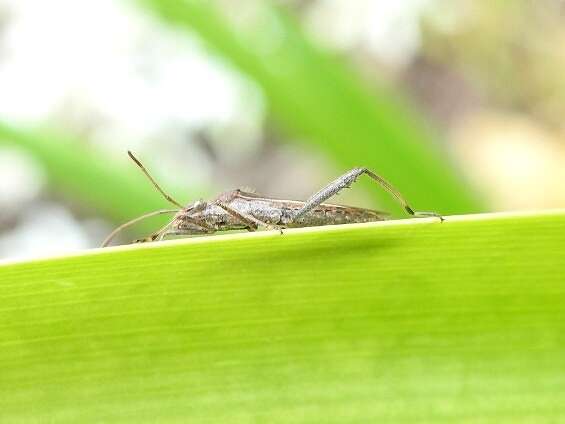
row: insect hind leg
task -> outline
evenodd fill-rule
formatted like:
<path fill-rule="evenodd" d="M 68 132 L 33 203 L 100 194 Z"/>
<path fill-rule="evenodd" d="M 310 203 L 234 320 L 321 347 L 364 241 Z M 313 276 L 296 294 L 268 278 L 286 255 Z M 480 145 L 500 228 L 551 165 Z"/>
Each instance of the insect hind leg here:
<path fill-rule="evenodd" d="M 383 178 L 363 166 L 358 168 L 354 168 L 331 182 L 313 195 L 305 202 L 304 206 L 295 213 L 292 217 L 293 221 L 303 216 L 320 205 L 328 199 L 336 195 L 345 188 L 349 188 L 361 175 L 365 174 L 370 177 L 395 198 L 410 215 L 417 217 L 428 217 L 432 216 L 440 218 L 442 222 L 444 217 L 433 212 L 415 212 L 405 199 L 395 187 Z"/>

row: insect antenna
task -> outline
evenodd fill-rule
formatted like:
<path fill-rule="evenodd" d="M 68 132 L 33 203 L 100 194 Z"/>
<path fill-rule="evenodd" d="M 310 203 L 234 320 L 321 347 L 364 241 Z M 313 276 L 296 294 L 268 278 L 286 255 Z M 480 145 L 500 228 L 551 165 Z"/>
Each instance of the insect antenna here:
<path fill-rule="evenodd" d="M 136 164 L 148 178 L 159 192 L 163 195 L 166 200 L 182 209 L 185 207 L 182 205 L 166 193 L 164 191 L 157 183 L 152 177 L 140 161 L 134 156 L 132 152 L 128 150 L 128 155 Z"/>
<path fill-rule="evenodd" d="M 142 220 L 153 216 L 165 214 L 170 213 L 174 213 L 178 212 L 178 209 L 170 210 L 159 210 L 147 213 L 131 220 L 121 225 L 112 231 L 106 238 L 102 243 L 101 247 L 106 247 L 116 235 L 124 229 Z"/>

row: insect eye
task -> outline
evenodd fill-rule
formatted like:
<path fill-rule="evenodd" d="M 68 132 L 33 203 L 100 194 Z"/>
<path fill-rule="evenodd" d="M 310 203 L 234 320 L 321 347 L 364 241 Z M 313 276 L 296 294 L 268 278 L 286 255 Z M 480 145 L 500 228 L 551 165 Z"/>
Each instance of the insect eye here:
<path fill-rule="evenodd" d="M 204 200 L 200 199 L 196 201 L 188 208 L 187 207 L 187 211 L 192 213 L 199 212 L 203 210 L 207 207 L 207 203 Z"/>

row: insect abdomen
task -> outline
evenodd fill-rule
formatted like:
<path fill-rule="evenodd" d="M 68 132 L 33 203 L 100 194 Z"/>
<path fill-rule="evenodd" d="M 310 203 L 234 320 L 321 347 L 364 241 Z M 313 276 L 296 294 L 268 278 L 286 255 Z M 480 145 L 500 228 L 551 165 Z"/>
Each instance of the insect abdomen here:
<path fill-rule="evenodd" d="M 386 219 L 386 215 L 380 212 L 359 208 L 353 208 L 330 205 L 321 205 L 295 220 L 291 219 L 292 210 L 284 214 L 282 219 L 280 225 L 291 227 L 301 227 L 316 226 L 371 222 L 378 221 Z"/>

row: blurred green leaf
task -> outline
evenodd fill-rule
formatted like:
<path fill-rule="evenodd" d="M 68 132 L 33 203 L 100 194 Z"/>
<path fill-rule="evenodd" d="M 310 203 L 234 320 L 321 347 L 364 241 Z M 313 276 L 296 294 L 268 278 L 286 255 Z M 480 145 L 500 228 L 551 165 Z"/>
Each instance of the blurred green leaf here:
<path fill-rule="evenodd" d="M 287 423 L 401 422 L 406 423 L 439 422 L 523 423 L 564 421 L 565 313 L 565 211 L 551 213 L 452 217 L 442 224 L 430 219 L 294 230 L 212 237 L 92 251 L 79 255 L 0 266 L 0 422 L 254 422 Z"/>
<path fill-rule="evenodd" d="M 166 209 L 170 206 L 153 187 L 143 174 L 131 163 L 124 148 L 123 162 L 118 164 L 88 148 L 75 139 L 46 131 L 26 131 L 0 123 L 0 144 L 15 146 L 29 153 L 43 165 L 51 186 L 71 200 L 76 200 L 78 204 L 92 209 L 118 221 L 124 221 L 146 212 L 158 209 Z M 156 228 L 160 220 L 167 219 L 162 217 L 151 222 L 139 224 L 139 228 L 146 231 Z M 184 193 L 182 200 L 191 189 L 182 191 L 173 187 L 170 193 Z"/>
<path fill-rule="evenodd" d="M 367 166 L 380 173 L 398 187 L 418 210 L 437 210 L 445 214 L 475 211 L 481 208 L 477 200 L 432 139 L 430 131 L 418 116 L 410 110 L 400 94 L 375 86 L 368 89 L 342 64 L 309 43 L 292 19 L 280 9 L 270 6 L 270 2 L 256 2 L 252 13 L 244 13 L 240 23 L 226 16 L 237 14 L 232 3 L 224 12 L 215 1 L 187 0 L 141 0 L 144 5 L 158 14 L 166 23 L 194 31 L 216 52 L 259 84 L 267 98 L 274 117 L 306 142 L 317 146 L 330 155 L 343 169 L 356 166 Z M 397 205 L 383 193 L 372 191 L 382 204 L 394 211 L 400 211 Z"/>

